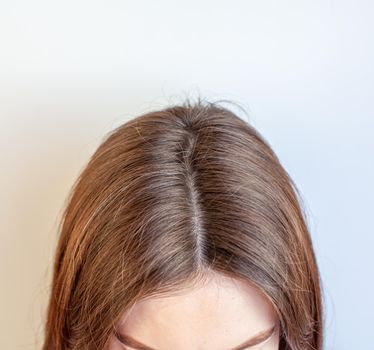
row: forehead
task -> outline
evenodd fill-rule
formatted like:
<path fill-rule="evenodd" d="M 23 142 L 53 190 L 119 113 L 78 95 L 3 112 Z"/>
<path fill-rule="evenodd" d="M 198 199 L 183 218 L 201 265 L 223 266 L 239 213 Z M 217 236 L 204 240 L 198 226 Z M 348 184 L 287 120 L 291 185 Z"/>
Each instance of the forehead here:
<path fill-rule="evenodd" d="M 145 344 L 157 349 L 171 349 L 175 348 L 182 349 L 200 348 L 211 349 L 230 349 L 263 330 L 270 328 L 276 320 L 276 313 L 271 304 L 263 293 L 248 282 L 231 278 L 217 274 L 205 284 L 189 288 L 170 296 L 152 297 L 138 302 L 129 310 L 125 312 L 116 326 L 122 332 Z"/>

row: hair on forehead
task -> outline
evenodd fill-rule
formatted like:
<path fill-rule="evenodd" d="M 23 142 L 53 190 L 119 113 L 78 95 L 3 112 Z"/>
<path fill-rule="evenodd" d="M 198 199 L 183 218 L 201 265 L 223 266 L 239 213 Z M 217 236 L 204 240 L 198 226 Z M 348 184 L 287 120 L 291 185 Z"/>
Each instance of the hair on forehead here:
<path fill-rule="evenodd" d="M 82 170 L 71 189 L 59 226 L 59 238 L 55 253 L 51 292 L 48 306 L 43 350 L 90 349 L 104 349 L 116 321 L 124 311 L 143 298 L 177 292 L 182 287 L 205 281 L 211 271 L 247 281 L 260 289 L 272 304 L 279 318 L 281 329 L 280 350 L 322 350 L 322 312 L 321 289 L 318 268 L 300 194 L 295 184 L 266 140 L 251 124 L 218 102 L 209 102 L 199 98 L 145 113 L 125 122 L 105 136 Z"/>

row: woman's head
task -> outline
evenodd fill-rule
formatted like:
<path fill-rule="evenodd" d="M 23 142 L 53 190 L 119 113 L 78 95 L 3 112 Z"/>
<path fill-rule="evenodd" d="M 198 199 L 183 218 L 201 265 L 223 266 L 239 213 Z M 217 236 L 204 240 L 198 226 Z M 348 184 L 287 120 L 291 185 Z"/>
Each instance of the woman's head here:
<path fill-rule="evenodd" d="M 115 336 L 124 333 L 157 350 L 185 349 L 228 350 L 269 327 L 276 326 L 270 338 L 252 349 L 274 350 L 279 350 L 322 349 L 322 312 L 319 274 L 311 241 L 295 185 L 268 144 L 254 128 L 230 111 L 216 104 L 199 101 L 189 102 L 139 116 L 113 130 L 100 145 L 75 183 L 63 216 L 55 259 L 51 294 L 48 309 L 44 350 L 123 349 Z"/>

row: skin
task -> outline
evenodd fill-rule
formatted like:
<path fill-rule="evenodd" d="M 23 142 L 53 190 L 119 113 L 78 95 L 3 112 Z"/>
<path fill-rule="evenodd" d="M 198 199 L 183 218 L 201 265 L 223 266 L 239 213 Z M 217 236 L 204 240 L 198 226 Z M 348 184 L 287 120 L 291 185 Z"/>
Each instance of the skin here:
<path fill-rule="evenodd" d="M 277 316 L 271 303 L 261 291 L 247 282 L 217 274 L 213 274 L 207 284 L 186 289 L 179 293 L 171 296 L 153 297 L 141 301 L 135 304 L 133 308 L 124 313 L 116 325 L 118 337 L 112 333 L 106 350 L 148 350 L 148 348 L 121 344 L 118 338 L 122 336 L 124 341 L 126 335 L 155 350 L 279 350 L 279 325 Z M 256 345 L 239 347 L 246 341 L 266 330 L 270 329 L 275 326 L 274 332 L 265 340 Z"/>

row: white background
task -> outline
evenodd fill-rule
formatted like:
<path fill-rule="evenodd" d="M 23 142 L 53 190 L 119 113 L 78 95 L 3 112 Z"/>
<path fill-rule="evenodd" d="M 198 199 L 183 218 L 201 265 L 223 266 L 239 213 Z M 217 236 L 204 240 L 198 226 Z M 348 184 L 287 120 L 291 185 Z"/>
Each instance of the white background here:
<path fill-rule="evenodd" d="M 374 163 L 374 77 L 373 2 L 364 0 L 224 1 L 215 0 L 159 1 L 9 1 L 0 1 L 0 282 L 0 349 L 39 349 L 42 341 L 42 325 L 50 284 L 52 255 L 56 236 L 56 225 L 69 189 L 82 167 L 108 131 L 129 119 L 144 112 L 182 101 L 184 97 L 198 94 L 210 100 L 225 98 L 240 104 L 250 115 L 249 120 L 271 144 L 303 195 L 323 281 L 326 309 L 326 349 L 347 350 L 372 350 L 374 277 L 373 201 Z"/>

